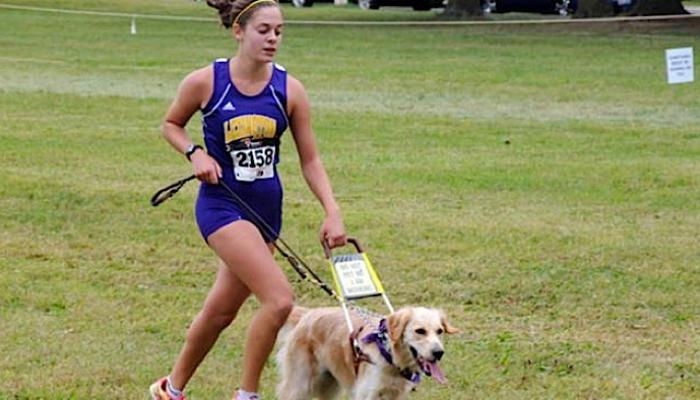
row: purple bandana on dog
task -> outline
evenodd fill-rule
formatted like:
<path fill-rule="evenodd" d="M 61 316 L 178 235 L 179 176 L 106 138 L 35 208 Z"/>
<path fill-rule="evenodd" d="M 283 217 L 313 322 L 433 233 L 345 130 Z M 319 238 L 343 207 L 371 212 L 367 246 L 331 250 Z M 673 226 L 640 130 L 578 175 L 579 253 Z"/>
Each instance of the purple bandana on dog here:
<path fill-rule="evenodd" d="M 389 365 L 393 365 L 393 358 L 388 346 L 388 335 L 387 320 L 382 318 L 377 330 L 369 334 L 362 338 L 363 344 L 375 343 L 382 356 Z M 417 384 L 420 380 L 420 373 L 411 371 L 406 369 L 400 371 L 401 375 L 408 380 Z"/>

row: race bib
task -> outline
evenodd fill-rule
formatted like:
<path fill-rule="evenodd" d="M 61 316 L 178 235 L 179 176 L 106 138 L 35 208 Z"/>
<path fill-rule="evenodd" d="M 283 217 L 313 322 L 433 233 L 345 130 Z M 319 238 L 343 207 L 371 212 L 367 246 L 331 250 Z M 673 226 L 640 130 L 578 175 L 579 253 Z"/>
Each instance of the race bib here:
<path fill-rule="evenodd" d="M 234 166 L 234 175 L 237 181 L 253 182 L 257 179 L 265 179 L 274 177 L 274 166 L 276 150 L 276 146 L 272 145 L 256 147 L 249 148 L 234 149 L 230 152 Z"/>

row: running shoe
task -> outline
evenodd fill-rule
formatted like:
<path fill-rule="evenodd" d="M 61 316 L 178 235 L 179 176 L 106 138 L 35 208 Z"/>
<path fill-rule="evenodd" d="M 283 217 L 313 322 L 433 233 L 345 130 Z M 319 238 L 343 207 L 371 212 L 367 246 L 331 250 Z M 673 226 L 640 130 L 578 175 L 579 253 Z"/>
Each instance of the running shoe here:
<path fill-rule="evenodd" d="M 239 396 L 239 394 L 238 390 L 237 390 L 233 399 L 234 400 L 240 400 L 243 398 Z M 260 399 L 258 395 L 252 395 L 254 396 L 249 399 L 251 400 L 258 400 Z"/>
<path fill-rule="evenodd" d="M 166 389 L 167 381 L 167 377 L 163 377 L 155 382 L 151 385 L 149 390 L 152 400 L 185 400 L 184 395 L 177 399 L 172 397 L 168 394 Z"/>

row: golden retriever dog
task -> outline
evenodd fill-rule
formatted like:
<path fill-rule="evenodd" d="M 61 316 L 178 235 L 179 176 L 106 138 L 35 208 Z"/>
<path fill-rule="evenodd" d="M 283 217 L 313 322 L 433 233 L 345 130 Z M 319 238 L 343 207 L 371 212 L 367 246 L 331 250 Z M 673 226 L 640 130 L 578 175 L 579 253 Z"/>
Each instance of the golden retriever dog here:
<path fill-rule="evenodd" d="M 288 400 L 335 399 L 343 390 L 354 400 L 401 400 L 417 385 L 422 375 L 431 376 L 442 384 L 447 382 L 438 364 L 444 353 L 442 335 L 458 332 L 449 323 L 442 311 L 420 307 L 404 307 L 381 320 L 374 318 L 365 319 L 351 313 L 355 332 L 350 336 L 342 309 L 338 308 L 307 309 L 295 307 L 279 335 L 277 361 L 281 377 L 277 390 L 278 400 Z M 353 346 L 353 337 L 357 346 Z"/>

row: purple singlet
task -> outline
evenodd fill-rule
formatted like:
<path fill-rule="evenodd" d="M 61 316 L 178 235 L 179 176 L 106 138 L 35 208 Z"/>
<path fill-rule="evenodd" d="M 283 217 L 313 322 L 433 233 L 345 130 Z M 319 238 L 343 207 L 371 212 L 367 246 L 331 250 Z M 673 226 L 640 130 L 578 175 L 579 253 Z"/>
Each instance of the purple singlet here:
<path fill-rule="evenodd" d="M 245 201 L 274 230 L 272 238 L 264 229 L 261 233 L 267 242 L 276 240 L 281 229 L 283 192 L 276 166 L 279 161 L 279 139 L 289 124 L 286 112 L 287 98 L 286 88 L 287 74 L 283 67 L 273 63 L 271 79 L 261 92 L 251 97 L 238 91 L 229 74 L 229 59 L 220 59 L 213 62 L 214 78 L 214 90 L 208 104 L 201 110 L 204 140 L 208 154 L 218 162 L 223 171 L 223 181 Z M 258 225 L 257 221 L 241 207 L 221 185 L 201 183 L 195 207 L 196 221 L 205 240 L 218 229 L 242 218 Z"/>

